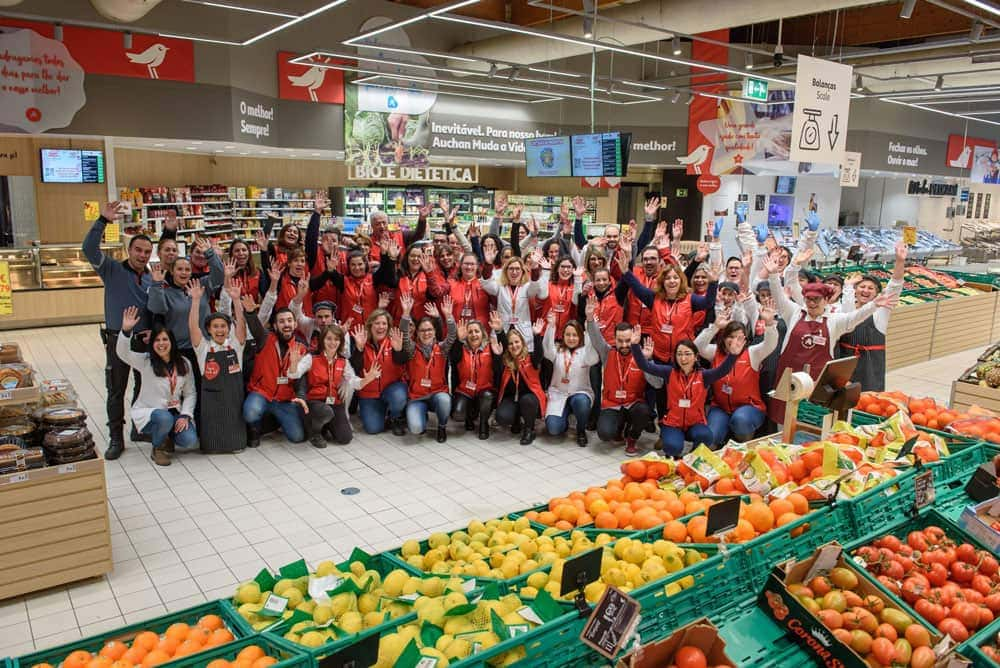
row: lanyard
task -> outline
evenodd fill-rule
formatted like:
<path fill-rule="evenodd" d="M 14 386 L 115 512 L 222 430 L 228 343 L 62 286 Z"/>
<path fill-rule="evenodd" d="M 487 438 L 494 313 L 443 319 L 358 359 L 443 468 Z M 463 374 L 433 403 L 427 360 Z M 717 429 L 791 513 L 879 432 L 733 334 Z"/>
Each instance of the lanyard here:
<path fill-rule="evenodd" d="M 628 357 L 628 362 L 624 368 L 624 373 L 622 369 L 621 357 L 620 353 L 617 363 L 617 368 L 620 381 L 619 388 L 624 389 L 628 377 L 633 367 L 634 361 L 630 354 Z"/>
<path fill-rule="evenodd" d="M 476 278 L 465 282 L 464 291 L 464 309 L 472 310 L 471 303 L 473 297 L 477 294 L 475 284 Z"/>
<path fill-rule="evenodd" d="M 170 399 L 172 400 L 176 391 L 177 383 L 178 382 L 177 378 L 176 367 L 170 369 L 167 379 L 169 384 Z"/>
<path fill-rule="evenodd" d="M 438 348 L 436 343 L 432 348 L 429 356 L 426 363 L 425 367 L 424 380 L 429 381 L 431 373 L 433 369 L 433 362 L 435 358 L 435 354 Z"/>
<path fill-rule="evenodd" d="M 516 286 L 514 287 L 508 286 L 511 296 L 511 308 L 512 314 L 516 309 L 516 304 L 517 294 L 520 286 Z"/>
<path fill-rule="evenodd" d="M 480 359 L 480 352 L 469 348 L 470 358 L 471 376 L 470 380 L 478 384 L 478 371 Z"/>
<path fill-rule="evenodd" d="M 288 348 L 284 356 L 279 356 L 279 377 L 286 377 L 288 374 L 288 370 L 290 363 L 290 358 L 291 346 L 296 345 L 294 339 L 288 341 Z M 276 347 L 277 351 L 280 355 L 280 344 L 276 341 Z"/>
<path fill-rule="evenodd" d="M 552 302 L 555 303 L 567 302 L 567 306 L 571 301 L 571 296 L 573 288 L 573 285 L 564 286 L 556 284 L 553 284 L 549 289 L 555 289 L 556 295 L 556 299 Z"/>
<path fill-rule="evenodd" d="M 690 395 L 691 389 L 693 384 L 697 378 L 698 371 L 693 370 L 690 375 L 685 378 L 682 371 L 682 382 L 687 381 L 684 385 L 682 389 L 682 396 L 681 398 L 690 400 Z"/>
<path fill-rule="evenodd" d="M 327 397 L 337 397 L 334 393 L 334 384 L 337 360 L 335 356 L 332 360 L 324 354 L 324 358 L 326 359 L 328 367 L 328 379 L 327 383 L 328 387 Z"/>
<path fill-rule="evenodd" d="M 564 369 L 564 378 L 568 380 L 571 366 L 573 362 L 574 356 L 574 351 L 566 351 L 564 354 L 564 359 L 563 363 Z"/>

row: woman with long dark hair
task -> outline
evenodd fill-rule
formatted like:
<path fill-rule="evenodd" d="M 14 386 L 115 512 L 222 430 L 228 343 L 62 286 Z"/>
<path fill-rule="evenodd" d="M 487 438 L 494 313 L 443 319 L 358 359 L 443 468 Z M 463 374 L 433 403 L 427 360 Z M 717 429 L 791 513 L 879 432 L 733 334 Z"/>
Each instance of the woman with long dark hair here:
<path fill-rule="evenodd" d="M 447 440 L 447 421 L 451 411 L 451 396 L 449 392 L 447 373 L 449 352 L 456 339 L 457 334 L 450 295 L 443 299 L 443 314 L 447 329 L 444 340 L 438 341 L 436 320 L 442 315 L 431 301 L 424 305 L 427 315 L 416 320 L 416 342 L 408 335 L 413 323 L 410 315 L 414 300 L 408 293 L 402 293 L 401 298 L 403 312 L 401 326 L 404 337 L 404 354 L 407 358 L 406 370 L 409 379 L 406 418 L 409 431 L 414 435 L 421 435 L 426 431 L 428 412 L 433 411 L 437 417 L 437 442 L 442 443 Z"/>
<path fill-rule="evenodd" d="M 527 341 L 519 329 L 513 328 L 506 334 L 498 333 L 498 338 L 503 348 L 502 360 L 503 364 L 499 392 L 499 402 L 496 412 L 496 420 L 499 425 L 510 426 L 512 433 L 521 433 L 520 445 L 530 445 L 535 439 L 535 421 L 546 409 L 547 398 L 540 381 L 539 370 L 543 358 L 541 335 L 546 323 L 538 319 L 533 326 L 534 342 L 533 351 L 529 350 Z"/>
<path fill-rule="evenodd" d="M 551 383 L 548 388 L 545 417 L 546 429 L 550 435 L 563 435 L 568 429 L 569 416 L 571 412 L 576 419 L 576 439 L 578 446 L 585 447 L 588 443 L 586 428 L 594 401 L 594 396 L 590 381 L 590 368 L 600 363 L 599 356 L 584 333 L 583 327 L 578 320 L 570 320 L 564 325 L 558 344 L 556 338 L 558 314 L 550 310 L 543 342 L 543 353 L 553 366 Z"/>
<path fill-rule="evenodd" d="M 452 417 L 457 421 L 464 422 L 466 432 L 478 428 L 478 438 L 486 441 L 489 437 L 489 419 L 496 405 L 498 378 L 502 363 L 502 349 L 496 335 L 503 328 L 499 312 L 492 311 L 489 318 L 490 330 L 479 320 L 460 320 L 457 327 L 457 337 L 460 344 L 451 348 L 451 359 L 454 365 L 456 377 Z"/>
<path fill-rule="evenodd" d="M 387 412 L 393 434 L 399 436 L 405 435 L 406 431 L 403 414 L 407 399 L 407 388 L 403 366 L 407 360 L 403 351 L 402 331 L 393 327 L 393 317 L 383 309 L 376 309 L 363 324 L 358 324 L 351 331 L 355 344 L 352 350 L 351 362 L 356 375 L 361 375 L 377 363 L 382 367 L 382 374 L 373 382 L 359 390 L 359 416 L 366 434 L 377 434 L 385 430 Z"/>
<path fill-rule="evenodd" d="M 198 440 L 194 422 L 194 415 L 197 396 L 192 367 L 177 347 L 172 331 L 161 325 L 154 325 L 149 336 L 149 352 L 141 353 L 131 351 L 131 331 L 141 321 L 137 307 L 129 307 L 123 311 L 121 328 L 115 350 L 121 360 L 140 373 L 141 379 L 140 391 L 131 408 L 131 416 L 138 430 L 152 437 L 152 460 L 159 466 L 170 466 L 173 447 L 167 445 L 167 439 L 172 436 L 174 445 L 182 449 L 194 448 Z"/>
<path fill-rule="evenodd" d="M 233 261 L 235 269 L 234 282 L 239 286 L 242 295 L 250 295 L 256 299 L 260 298 L 260 283 L 261 271 L 256 265 L 248 242 L 242 239 L 233 239 L 229 249 L 229 259 Z"/>

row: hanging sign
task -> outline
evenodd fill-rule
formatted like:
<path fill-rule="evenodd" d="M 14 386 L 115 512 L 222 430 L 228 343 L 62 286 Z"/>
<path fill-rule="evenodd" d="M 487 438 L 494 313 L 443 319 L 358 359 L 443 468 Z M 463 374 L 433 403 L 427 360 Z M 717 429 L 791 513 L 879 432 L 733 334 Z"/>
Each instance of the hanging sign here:
<path fill-rule="evenodd" d="M 799 55 L 797 59 L 796 88 L 792 130 L 790 158 L 794 161 L 812 162 L 838 165 L 844 162 L 851 95 L 852 67 L 820 59 Z"/>
<path fill-rule="evenodd" d="M 371 166 L 348 163 L 348 180 L 354 180 L 388 182 L 406 182 L 410 183 L 425 182 L 442 182 L 472 184 L 478 183 L 478 165 L 460 166 L 447 165 L 403 166 L 393 164 L 389 165 L 385 164 Z"/>
<path fill-rule="evenodd" d="M 0 126 L 7 126 L 31 133 L 39 133 L 69 125 L 86 100 L 84 89 L 84 72 L 62 42 L 44 37 L 32 30 L 23 29 L 0 34 L 0 57 L 3 61 L 0 71 Z"/>
<path fill-rule="evenodd" d="M 96 220 L 100 215 L 99 201 L 88 200 L 84 202 L 84 221 L 90 223 Z"/>
<path fill-rule="evenodd" d="M 0 262 L 0 315 L 13 315 L 12 298 L 12 287 L 10 278 L 9 263 L 5 261 Z"/>
<path fill-rule="evenodd" d="M 862 154 L 858 152 L 845 152 L 843 162 L 841 163 L 840 182 L 840 186 L 851 187 L 857 187 L 859 183 L 860 169 Z"/>
<path fill-rule="evenodd" d="M 767 102 L 768 96 L 768 82 L 765 80 L 750 78 L 744 78 L 743 87 L 743 98 L 759 101 Z"/>
<path fill-rule="evenodd" d="M 704 194 L 711 194 L 717 192 L 721 186 L 721 182 L 718 176 L 710 174 L 701 174 L 696 181 L 696 186 L 698 190 Z"/>

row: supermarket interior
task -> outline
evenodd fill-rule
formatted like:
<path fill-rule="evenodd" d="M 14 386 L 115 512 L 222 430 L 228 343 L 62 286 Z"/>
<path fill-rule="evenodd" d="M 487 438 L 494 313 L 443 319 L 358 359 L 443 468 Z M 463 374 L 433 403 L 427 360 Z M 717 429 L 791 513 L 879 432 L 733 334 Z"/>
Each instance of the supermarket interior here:
<path fill-rule="evenodd" d="M 502 0 L 0 0 L 0 668 L 484 668 L 488 666 L 658 668 L 843 666 L 847 667 L 1000 668 L 1000 204 L 1000 6 L 998 0 Z"/>

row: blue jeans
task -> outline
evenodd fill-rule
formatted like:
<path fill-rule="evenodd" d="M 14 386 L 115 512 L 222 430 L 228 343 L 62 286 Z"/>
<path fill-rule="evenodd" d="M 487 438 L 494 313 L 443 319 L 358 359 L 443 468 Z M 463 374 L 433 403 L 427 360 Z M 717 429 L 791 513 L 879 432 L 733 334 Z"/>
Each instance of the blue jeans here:
<path fill-rule="evenodd" d="M 720 408 L 714 406 L 710 407 L 707 417 L 707 422 L 713 434 L 714 445 L 721 445 L 726 441 L 727 435 L 731 432 L 735 440 L 742 442 L 750 440 L 763 423 L 766 417 L 764 412 L 750 405 L 737 407 L 731 415 Z"/>
<path fill-rule="evenodd" d="M 437 417 L 438 427 L 445 427 L 451 411 L 451 394 L 440 392 L 419 400 L 410 401 L 405 410 L 408 429 L 411 434 L 417 435 L 422 434 L 426 429 L 427 425 L 428 411 L 433 410 Z"/>
<path fill-rule="evenodd" d="M 669 457 L 679 457 L 683 451 L 685 440 L 690 440 L 696 447 L 701 444 L 712 445 L 713 434 L 707 424 L 697 424 L 690 427 L 685 431 L 675 427 L 661 426 L 661 441 L 665 455 Z"/>
<path fill-rule="evenodd" d="M 181 416 L 174 411 L 163 409 L 154 409 L 148 422 L 142 429 L 141 433 L 150 435 L 153 447 L 161 447 L 172 433 L 175 447 L 182 449 L 192 449 L 197 443 L 197 434 L 193 421 L 189 417 L 188 426 L 180 432 L 173 433 L 176 422 Z"/>
<path fill-rule="evenodd" d="M 589 417 L 592 405 L 590 397 L 582 392 L 569 397 L 564 406 L 562 416 L 552 415 L 545 417 L 546 430 L 551 435 L 563 435 L 568 429 L 568 419 L 570 412 L 575 416 L 577 432 L 585 430 Z"/>
<path fill-rule="evenodd" d="M 271 414 L 278 422 L 286 438 L 290 441 L 296 443 L 304 441 L 306 437 L 303 422 L 303 412 L 300 406 L 291 402 L 269 401 L 262 394 L 252 392 L 247 395 L 243 405 L 243 418 L 251 427 L 258 428 L 262 417 L 266 414 Z"/>
<path fill-rule="evenodd" d="M 359 398 L 359 413 L 365 433 L 376 434 L 385 430 L 386 411 L 388 410 L 390 417 L 395 418 L 401 417 L 408 399 L 407 387 L 404 381 L 396 381 L 385 388 L 379 398 Z"/>

